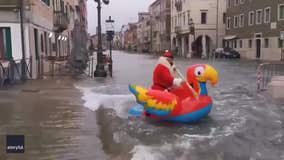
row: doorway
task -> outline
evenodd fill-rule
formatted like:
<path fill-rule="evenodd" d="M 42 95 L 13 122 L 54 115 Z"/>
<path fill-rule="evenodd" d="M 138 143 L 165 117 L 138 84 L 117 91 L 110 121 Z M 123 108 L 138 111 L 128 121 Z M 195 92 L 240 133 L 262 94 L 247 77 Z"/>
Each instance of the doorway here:
<path fill-rule="evenodd" d="M 205 54 L 204 56 L 208 57 L 210 53 L 210 52 L 212 49 L 212 40 L 209 36 L 205 35 L 205 44 L 203 44 L 203 36 L 201 35 L 202 36 L 198 36 L 196 40 L 193 42 L 192 47 L 193 53 L 193 57 L 202 58 L 203 49 L 205 49 L 206 56 Z M 206 46 L 203 46 L 204 45 Z"/>
<path fill-rule="evenodd" d="M 259 59 L 261 55 L 261 39 L 256 39 L 256 58 Z"/>
<path fill-rule="evenodd" d="M 281 51 L 281 60 L 284 61 L 284 48 L 282 46 Z"/>
<path fill-rule="evenodd" d="M 284 61 L 284 40 L 279 39 L 279 45 L 281 49 L 281 61 Z"/>

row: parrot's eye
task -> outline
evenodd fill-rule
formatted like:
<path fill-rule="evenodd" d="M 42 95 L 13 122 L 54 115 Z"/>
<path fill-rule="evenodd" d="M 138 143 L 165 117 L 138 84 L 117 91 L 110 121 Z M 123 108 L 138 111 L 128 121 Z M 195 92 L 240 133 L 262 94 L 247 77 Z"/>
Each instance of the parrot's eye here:
<path fill-rule="evenodd" d="M 195 70 L 195 75 L 198 76 L 203 76 L 205 71 L 204 67 L 197 67 Z"/>

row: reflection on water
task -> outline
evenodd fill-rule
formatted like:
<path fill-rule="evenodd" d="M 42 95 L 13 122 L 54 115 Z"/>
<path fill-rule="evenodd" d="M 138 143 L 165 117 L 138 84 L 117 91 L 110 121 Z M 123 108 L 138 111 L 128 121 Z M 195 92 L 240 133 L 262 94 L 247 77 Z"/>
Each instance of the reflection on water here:
<path fill-rule="evenodd" d="M 86 80 L 77 84 L 77 87 L 82 90 L 84 95 L 85 105 L 95 111 L 100 129 L 100 138 L 102 142 L 104 151 L 113 158 L 122 159 L 131 159 L 135 160 L 150 159 L 161 160 L 166 159 L 170 160 L 175 159 L 189 159 L 193 160 L 198 159 L 223 160 L 246 159 L 250 160 L 257 159 L 271 159 L 276 160 L 283 159 L 284 141 L 283 135 L 284 131 L 283 122 L 283 108 L 280 104 L 276 104 L 267 97 L 256 92 L 255 76 L 258 63 L 256 62 L 233 60 L 218 60 L 210 63 L 219 71 L 220 81 L 216 88 L 209 88 L 209 92 L 214 100 L 214 108 L 210 116 L 195 124 L 178 124 L 162 122 L 152 122 L 146 121 L 138 117 L 129 117 L 128 110 L 135 105 L 135 101 L 134 97 L 130 95 L 126 87 L 130 83 L 150 87 L 152 72 L 156 62 L 157 57 L 143 55 L 125 54 L 120 52 L 115 54 L 114 61 L 114 79 L 108 78 L 104 80 L 103 86 L 95 81 Z M 187 66 L 197 63 L 209 63 L 205 60 L 189 60 L 177 59 L 177 66 L 185 73 Z"/>
<path fill-rule="evenodd" d="M 73 87 L 73 82 L 68 79 L 62 80 L 53 80 L 31 81 L 22 86 L 17 86 L 17 88 L 6 91 L 0 92 L 0 97 L 5 99 L 4 101 L 0 98 L 0 134 L 2 138 L 0 138 L 1 151 L 0 152 L 0 160 L 42 160 L 81 159 L 90 159 L 90 157 L 96 157 L 103 160 L 105 157 L 103 153 L 99 150 L 100 146 L 100 142 L 95 136 L 97 131 L 97 127 L 95 123 L 89 124 L 92 122 L 93 113 L 81 106 L 82 102 L 80 99 L 80 92 L 75 90 Z M 5 154 L 5 136 L 8 134 L 19 134 L 25 136 L 25 154 Z M 42 88 L 37 92 L 24 92 L 25 89 Z M 90 152 L 95 145 L 98 149 Z"/>

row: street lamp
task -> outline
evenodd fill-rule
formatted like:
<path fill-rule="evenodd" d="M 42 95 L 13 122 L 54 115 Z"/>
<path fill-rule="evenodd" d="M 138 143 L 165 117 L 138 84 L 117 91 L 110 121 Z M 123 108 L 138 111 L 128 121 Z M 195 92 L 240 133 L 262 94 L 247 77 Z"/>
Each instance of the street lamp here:
<path fill-rule="evenodd" d="M 24 6 L 24 2 L 22 1 L 20 1 L 20 18 L 21 38 L 22 51 L 21 68 L 21 72 L 22 70 L 21 75 L 22 73 L 21 78 L 21 80 L 25 81 L 27 78 L 26 61 L 26 57 L 25 46 L 25 42 L 24 25 L 24 11 L 25 7 Z"/>
<path fill-rule="evenodd" d="M 98 5 L 97 4 L 98 20 L 98 43 L 97 58 L 97 62 L 96 69 L 94 73 L 94 77 L 106 77 L 107 74 L 104 67 L 103 56 L 102 47 L 102 43 L 101 26 L 101 7 L 102 3 L 107 4 L 105 5 L 109 4 L 109 0 L 94 0 Z"/>
<path fill-rule="evenodd" d="M 112 42 L 114 35 L 114 20 L 111 19 L 111 17 L 110 15 L 108 20 L 106 20 L 106 27 L 107 41 L 109 41 L 109 45 L 110 57 L 109 68 L 111 78 L 112 76 L 112 61 L 113 63 L 112 58 Z"/>

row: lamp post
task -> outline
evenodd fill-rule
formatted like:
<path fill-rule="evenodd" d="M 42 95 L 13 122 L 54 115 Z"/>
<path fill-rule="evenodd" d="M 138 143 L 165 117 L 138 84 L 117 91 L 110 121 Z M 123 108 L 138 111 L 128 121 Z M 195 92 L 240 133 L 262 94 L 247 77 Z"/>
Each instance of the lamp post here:
<path fill-rule="evenodd" d="M 109 48 L 110 54 L 109 67 L 108 65 L 110 74 L 111 78 L 112 76 L 112 61 L 113 63 L 112 58 L 112 42 L 114 34 L 114 20 L 111 19 L 111 17 L 110 15 L 108 20 L 106 20 L 106 27 L 107 41 L 109 41 Z"/>
<path fill-rule="evenodd" d="M 21 28 L 21 36 L 22 52 L 21 67 L 21 80 L 25 81 L 27 78 L 26 64 L 26 60 L 25 45 L 25 41 L 24 26 L 24 2 L 21 0 L 20 3 L 20 20 L 21 26 L 20 24 Z"/>
<path fill-rule="evenodd" d="M 94 73 L 94 77 L 106 77 L 107 74 L 104 67 L 103 57 L 102 44 L 101 26 L 101 7 L 102 3 L 107 4 L 105 5 L 109 4 L 109 0 L 94 0 L 98 5 L 97 4 L 98 20 L 98 34 L 97 32 L 98 36 L 98 44 L 97 48 L 98 46 L 97 55 L 97 62 L 96 69 Z"/>

